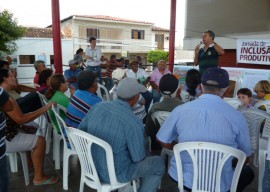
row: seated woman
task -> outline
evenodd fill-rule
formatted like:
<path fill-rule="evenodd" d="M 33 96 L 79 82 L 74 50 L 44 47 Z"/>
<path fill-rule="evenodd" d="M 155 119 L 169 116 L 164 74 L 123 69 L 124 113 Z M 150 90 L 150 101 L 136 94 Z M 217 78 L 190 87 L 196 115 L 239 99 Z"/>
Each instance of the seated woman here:
<path fill-rule="evenodd" d="M 66 108 L 67 108 L 70 101 L 70 99 L 64 94 L 68 89 L 68 83 L 65 78 L 64 75 L 60 74 L 56 74 L 52 76 L 50 80 L 50 88 L 45 95 L 47 99 L 50 99 L 50 101 L 53 101 L 62 106 Z M 56 122 L 56 118 L 51 110 L 50 111 L 50 115 L 52 118 L 53 123 L 56 127 L 58 134 L 61 134 L 57 123 Z M 76 89 L 74 88 L 76 87 L 71 86 L 70 88 L 71 96 L 73 95 Z M 66 117 L 66 116 L 64 112 L 62 111 L 60 111 L 60 115 L 64 120 Z"/>
<path fill-rule="evenodd" d="M 44 70 L 40 73 L 38 82 L 40 86 L 40 87 L 37 88 L 40 93 L 42 94 L 46 94 L 47 90 L 48 91 L 50 87 L 49 81 L 50 83 L 50 79 L 53 74 L 53 70 L 51 69 L 46 69 Z"/>
<path fill-rule="evenodd" d="M 186 84 L 181 92 L 181 98 L 183 102 L 186 102 L 194 100 L 199 96 L 201 95 L 201 90 L 200 86 L 201 82 L 201 76 L 198 70 L 195 69 L 191 69 L 187 71 L 186 78 Z"/>
<path fill-rule="evenodd" d="M 257 94 L 257 98 L 260 100 L 258 101 L 263 100 L 270 100 L 270 83 L 266 80 L 262 80 L 257 83 L 256 84 L 254 88 L 254 92 Z M 265 106 L 260 106 L 259 110 L 260 109 L 266 111 L 266 110 Z"/>
<path fill-rule="evenodd" d="M 266 80 L 262 80 L 257 83 L 256 84 L 254 88 L 254 91 L 257 95 L 258 99 L 266 100 L 270 100 L 270 83 Z"/>
<path fill-rule="evenodd" d="M 170 74 L 165 74 L 160 80 L 159 86 L 160 90 L 160 91 L 164 99 L 160 102 L 154 103 L 148 113 L 145 124 L 145 129 L 146 133 L 150 138 L 151 136 L 151 144 L 152 150 L 157 150 L 157 151 L 161 150 L 161 146 L 156 142 L 156 135 L 161 125 L 157 122 L 153 121 L 152 117 L 152 114 L 158 111 L 165 111 L 170 112 L 174 110 L 174 108 L 184 103 L 178 98 L 178 96 L 180 89 L 178 86 L 178 80 L 174 75 Z"/>
<path fill-rule="evenodd" d="M 12 105 L 14 109 L 6 113 L 8 118 L 15 122 L 14 126 L 7 126 L 6 139 L 6 151 L 7 153 L 11 152 L 32 151 L 32 158 L 34 169 L 34 180 L 33 178 L 34 185 L 44 185 L 56 183 L 59 180 L 58 177 L 54 177 L 46 176 L 43 169 L 45 154 L 46 142 L 44 137 L 31 134 L 27 134 L 19 132 L 18 131 L 19 126 L 15 126 L 29 122 L 35 119 L 44 113 L 51 108 L 54 103 L 52 102 L 45 106 L 33 112 L 25 114 L 22 113 L 18 105 L 15 100 L 11 98 Z M 12 88 L 10 87 L 16 86 L 16 80 L 12 72 L 6 69 L 0 69 L 0 86 L 4 88 L 7 92 Z"/>

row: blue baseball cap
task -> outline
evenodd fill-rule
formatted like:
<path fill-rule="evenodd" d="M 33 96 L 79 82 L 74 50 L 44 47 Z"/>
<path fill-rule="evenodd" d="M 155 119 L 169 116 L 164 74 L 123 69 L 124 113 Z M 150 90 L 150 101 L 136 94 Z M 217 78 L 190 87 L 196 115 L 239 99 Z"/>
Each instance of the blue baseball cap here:
<path fill-rule="evenodd" d="M 208 68 L 202 75 L 202 84 L 208 86 L 216 87 L 220 88 L 224 88 L 228 87 L 230 82 L 229 81 L 229 75 L 227 71 L 223 69 L 216 67 L 210 67 L 212 68 Z"/>

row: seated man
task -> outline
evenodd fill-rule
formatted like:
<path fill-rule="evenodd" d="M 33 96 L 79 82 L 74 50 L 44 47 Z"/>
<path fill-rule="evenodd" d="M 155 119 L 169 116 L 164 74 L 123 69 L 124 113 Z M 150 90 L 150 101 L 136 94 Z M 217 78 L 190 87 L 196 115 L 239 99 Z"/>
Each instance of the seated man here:
<path fill-rule="evenodd" d="M 54 103 L 50 103 L 36 111 L 30 113 L 24 114 L 21 111 L 18 105 L 15 100 L 11 98 L 12 105 L 13 109 L 10 111 L 6 112 L 7 116 L 9 120 L 7 125 L 6 138 L 6 151 L 11 152 L 32 151 L 32 158 L 34 169 L 34 180 L 33 178 L 34 185 L 38 185 L 51 184 L 56 183 L 59 179 L 56 177 L 50 177 L 45 175 L 43 169 L 45 154 L 46 142 L 44 137 L 39 136 L 32 134 L 26 134 L 18 131 L 19 126 L 18 125 L 26 123 L 31 121 L 35 119 L 44 113 L 51 108 Z M 13 74 L 9 70 L 5 69 L 0 69 L 0 85 L 6 90 L 10 90 L 12 86 L 15 86 L 17 82 Z"/>
<path fill-rule="evenodd" d="M 81 121 L 85 116 L 91 107 L 92 107 L 97 103 L 102 101 L 102 99 L 97 96 L 96 92 L 98 88 L 98 79 L 97 75 L 93 71 L 87 70 L 86 70 L 79 73 L 77 81 L 78 85 L 78 90 L 76 90 L 73 96 L 70 100 L 70 102 L 67 108 L 66 119 L 66 124 L 69 126 L 77 128 Z"/>
<path fill-rule="evenodd" d="M 118 68 L 112 72 L 112 77 L 115 83 L 113 88 L 111 89 L 110 94 L 112 94 L 113 98 L 113 100 L 116 100 L 117 98 L 117 88 L 119 83 L 122 79 L 126 78 L 126 70 L 119 68 Z M 146 117 L 145 104 L 145 100 L 140 94 L 140 97 L 136 105 L 135 104 L 132 108 L 133 113 L 140 119 L 144 122 L 145 122 Z"/>
<path fill-rule="evenodd" d="M 172 112 L 168 118 L 163 124 L 157 134 L 157 138 L 163 147 L 172 148 L 175 142 L 203 141 L 217 143 L 236 148 L 243 151 L 247 156 L 251 156 L 251 149 L 249 131 L 246 120 L 242 114 L 228 104 L 224 102 L 222 98 L 229 86 L 229 76 L 226 70 L 219 68 L 209 68 L 202 74 L 203 95 L 198 99 L 179 106 L 175 109 Z M 183 164 L 184 170 L 184 185 L 189 192 L 192 188 L 193 172 L 193 166 L 191 160 L 186 153 L 181 156 L 181 157 L 186 159 Z M 230 190 L 233 171 L 232 162 L 226 162 L 221 179 L 221 191 L 225 192 Z M 237 188 L 237 192 L 243 191 L 246 186 L 251 183 L 254 177 L 254 174 L 252 170 L 248 165 L 244 165 L 242 171 Z M 171 160 L 169 171 L 169 175 L 173 180 L 177 181 L 177 174 L 175 158 L 173 157 Z"/>
<path fill-rule="evenodd" d="M 147 85 L 150 79 L 150 77 L 145 70 L 146 69 L 140 68 L 139 69 L 139 65 L 137 61 L 134 61 L 130 63 L 131 70 L 130 68 L 127 72 L 127 74 L 126 72 L 128 78 L 133 78 L 137 79 L 140 83 L 147 87 Z M 145 109 L 147 113 L 152 101 L 153 98 L 152 93 L 151 93 L 147 90 L 146 92 L 142 93 L 142 95 L 144 98 L 146 102 L 145 105 Z"/>
<path fill-rule="evenodd" d="M 38 86 L 40 85 L 38 85 L 39 83 L 38 84 L 39 80 L 39 75 L 42 71 L 46 69 L 46 67 L 45 62 L 41 60 L 38 60 L 34 62 L 34 67 L 36 71 L 36 73 L 34 79 L 34 84 Z"/>
<path fill-rule="evenodd" d="M 182 104 L 181 100 L 180 99 L 176 97 L 179 89 L 178 88 L 178 81 L 176 77 L 174 75 L 170 74 L 165 74 L 161 79 L 159 85 L 160 90 L 161 94 L 164 98 L 161 102 L 154 103 L 151 108 L 147 116 L 145 124 L 146 134 L 151 137 L 152 147 L 153 150 L 157 149 L 157 150 L 161 149 L 160 145 L 155 141 L 156 139 L 156 135 L 160 127 L 160 125 L 154 124 L 156 123 L 153 121 L 151 116 L 154 112 L 159 111 L 166 111 L 170 112 L 177 106 Z"/>
<path fill-rule="evenodd" d="M 160 60 L 158 63 L 158 67 L 151 73 L 150 78 L 151 76 L 150 83 L 150 84 L 152 88 L 153 99 L 153 103 L 159 102 L 161 97 L 161 95 L 159 87 L 159 82 L 162 76 L 166 74 L 171 73 L 167 68 L 167 65 L 165 61 L 164 60 Z"/>
<path fill-rule="evenodd" d="M 69 62 L 69 66 L 70 68 L 66 70 L 65 69 L 64 75 L 66 79 L 69 84 L 69 86 L 71 85 L 75 87 L 75 89 L 78 89 L 77 79 L 78 75 L 82 70 L 79 68 L 77 68 L 77 64 L 74 60 L 70 60 Z"/>
<path fill-rule="evenodd" d="M 117 93 L 118 99 L 110 102 L 103 102 L 96 105 L 90 110 L 82 121 L 78 128 L 108 142 L 111 146 L 113 151 L 116 175 L 118 182 L 127 182 L 138 178 L 142 178 L 142 183 L 139 190 L 141 192 L 155 192 L 165 171 L 165 164 L 163 158 L 159 156 L 146 157 L 144 135 L 144 128 L 143 124 L 134 114 L 131 109 L 137 102 L 139 98 L 140 92 L 145 92 L 146 88 L 138 83 L 134 78 L 125 78 L 119 82 Z M 103 152 L 97 149 L 96 154 L 93 158 L 95 162 L 98 174 L 102 182 L 109 182 L 108 172 L 103 170 L 106 169 L 106 159 Z"/>

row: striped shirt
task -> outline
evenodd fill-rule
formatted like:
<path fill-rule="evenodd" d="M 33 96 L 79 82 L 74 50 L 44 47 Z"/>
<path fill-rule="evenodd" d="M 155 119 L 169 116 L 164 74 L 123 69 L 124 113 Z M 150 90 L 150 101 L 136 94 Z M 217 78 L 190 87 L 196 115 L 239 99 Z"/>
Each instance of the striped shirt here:
<path fill-rule="evenodd" d="M 175 109 L 162 125 L 157 135 L 157 137 L 161 142 L 170 143 L 175 140 L 179 142 L 200 141 L 218 143 L 242 150 L 248 157 L 251 153 L 250 137 L 247 123 L 243 115 L 238 111 L 225 102 L 218 96 L 209 94 L 204 94 L 197 99 L 180 106 Z M 192 188 L 193 176 L 193 168 L 191 160 L 186 153 L 181 156 L 183 165 L 184 181 L 184 185 L 189 188 Z M 227 162 L 223 170 L 222 174 L 221 191 L 230 191 L 231 179 L 233 174 L 233 170 L 231 162 Z M 177 173 L 175 160 L 174 156 L 171 160 L 169 172 L 170 176 L 176 180 L 177 180 Z"/>
<path fill-rule="evenodd" d="M 90 109 L 91 107 L 97 103 L 103 101 L 98 96 L 88 91 L 82 90 L 76 90 L 72 98 L 71 99 L 69 104 L 67 108 L 66 119 L 66 124 L 69 126 L 77 128 L 77 127 Z"/>

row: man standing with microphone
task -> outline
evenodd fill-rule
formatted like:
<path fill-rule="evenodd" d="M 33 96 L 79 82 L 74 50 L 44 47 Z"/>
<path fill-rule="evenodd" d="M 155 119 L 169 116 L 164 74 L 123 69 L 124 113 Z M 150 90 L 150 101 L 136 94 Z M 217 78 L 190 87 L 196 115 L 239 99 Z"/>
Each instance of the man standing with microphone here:
<path fill-rule="evenodd" d="M 218 62 L 219 56 L 224 54 L 225 52 L 223 48 L 215 42 L 214 41 L 215 35 L 213 31 L 209 30 L 208 30 L 203 33 L 202 40 L 199 45 L 198 44 L 195 48 L 194 64 L 195 66 L 199 65 L 199 70 L 201 74 L 208 68 L 213 67 L 218 67 Z M 204 46 L 202 47 L 201 45 L 203 44 Z"/>

